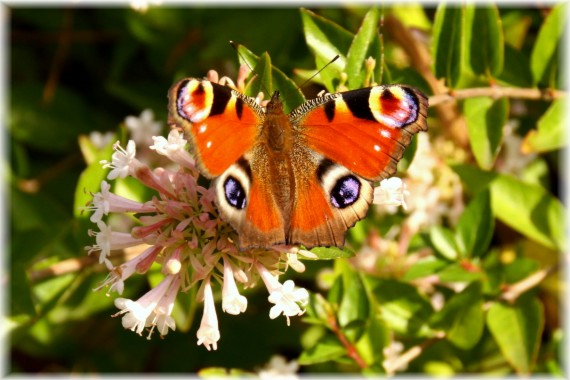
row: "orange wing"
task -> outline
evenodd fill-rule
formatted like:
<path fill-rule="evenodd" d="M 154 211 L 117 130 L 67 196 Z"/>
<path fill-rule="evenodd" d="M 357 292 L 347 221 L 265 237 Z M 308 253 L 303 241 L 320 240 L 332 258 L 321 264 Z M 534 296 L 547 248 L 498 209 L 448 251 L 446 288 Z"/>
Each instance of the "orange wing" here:
<path fill-rule="evenodd" d="M 262 123 L 263 112 L 260 107 L 255 104 L 253 100 L 227 87 L 206 80 L 184 79 L 172 86 L 169 92 L 169 124 L 173 124 L 183 129 L 191 140 L 191 147 L 203 174 L 210 178 L 219 176 L 248 151 L 252 148 L 258 128 Z"/>
<path fill-rule="evenodd" d="M 418 90 L 404 86 L 394 85 L 367 88 L 330 95 L 310 101 L 291 113 L 292 122 L 298 125 L 300 136 L 308 147 L 357 174 L 369 180 L 380 180 L 395 174 L 396 166 L 415 133 L 427 130 L 427 98 Z"/>

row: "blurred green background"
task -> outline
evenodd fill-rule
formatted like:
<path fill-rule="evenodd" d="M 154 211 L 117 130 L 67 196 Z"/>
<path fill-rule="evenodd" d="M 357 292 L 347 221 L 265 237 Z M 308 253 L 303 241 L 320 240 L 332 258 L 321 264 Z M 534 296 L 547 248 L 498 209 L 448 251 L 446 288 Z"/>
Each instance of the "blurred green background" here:
<path fill-rule="evenodd" d="M 79 136 L 95 131 L 118 131 L 121 138 L 125 136 L 124 119 L 129 115 L 137 116 L 145 109 L 152 109 L 157 120 L 163 121 L 166 136 L 167 91 L 174 81 L 185 76 L 202 77 L 211 69 L 235 79 L 239 65 L 229 40 L 243 44 L 257 54 L 269 51 L 272 64 L 302 84 L 303 80 L 293 75 L 295 69 L 315 70 L 315 59 L 308 48 L 298 7 L 190 7 L 152 6 L 144 11 L 118 5 L 106 8 L 78 4 L 66 7 L 3 6 L 7 17 L 8 119 L 9 246 L 9 371 L 19 373 L 129 373 L 133 372 L 192 373 L 207 367 L 238 368 L 251 371 L 261 367 L 276 353 L 293 360 L 317 338 L 298 317 L 293 319 L 289 328 L 284 319 L 269 320 L 269 306 L 264 289 L 247 292 L 249 306 L 245 313 L 234 317 L 218 311 L 222 336 L 217 351 L 209 352 L 195 344 L 199 315 L 193 324 L 171 333 L 164 339 L 147 340 L 122 328 L 120 318 L 110 318 L 117 310 L 105 292 L 91 291 L 107 276 L 104 269 L 89 264 L 60 275 L 41 271 L 67 259 L 87 260 L 83 246 L 93 243 L 85 232 L 94 226 L 77 216 L 74 201 L 78 179 L 86 166 L 78 142 Z M 505 68 L 497 81 L 503 85 L 547 88 L 551 83 L 560 83 L 555 75 L 532 82 L 529 61 L 539 32 L 550 10 L 545 7 L 527 8 L 520 6 L 499 9 L 505 41 Z M 432 362 L 432 374 L 448 374 L 449 368 L 464 372 L 486 370 L 507 373 L 511 370 L 486 331 L 484 339 L 473 350 L 483 357 L 492 357 L 487 362 L 445 342 L 437 342 L 432 351 L 410 364 L 409 372 L 425 372 Z M 522 259 L 509 269 L 500 268 L 500 281 L 510 277 L 514 282 L 557 259 L 551 245 L 529 244 L 525 232 L 498 222 L 489 256 L 494 260 L 506 251 Z M 553 280 L 540 294 L 546 311 L 540 322 L 545 323 L 538 367 L 541 372 L 557 373 L 561 336 L 558 299 L 559 283 Z M 523 179 L 544 188 L 559 197 L 559 145 L 544 150 Z M 388 11 L 404 25 L 417 29 L 419 37 L 429 40 L 436 10 L 429 5 L 402 6 L 395 4 Z M 369 7 L 337 6 L 310 9 L 356 34 Z M 390 67 L 393 77 L 421 88 L 429 94 L 429 87 L 400 55 L 388 30 L 385 36 L 387 62 L 404 61 Z M 528 101 L 518 133 L 524 137 L 551 104 L 546 101 Z M 316 292 L 315 278 L 321 269 L 334 266 L 330 262 L 306 262 L 307 272 L 295 275 L 296 284 Z M 136 298 L 150 288 L 143 275 L 128 280 L 124 297 Z M 341 364 L 315 363 L 306 371 L 351 371 L 355 368 L 339 360 Z M 453 352 L 448 369 L 435 368 L 447 357 Z M 402 219 L 387 216 L 382 227 L 386 232 L 390 222 Z M 414 336 L 407 341 L 408 347 L 421 343 L 422 339 Z M 479 79 L 461 84 L 465 88 L 483 84 Z M 532 258 L 521 257 L 520 251 L 534 251 Z M 473 165 L 474 159 L 468 152 L 462 156 Z M 520 250 L 505 245 L 523 242 Z M 493 261 L 486 270 L 499 272 Z M 397 270 L 387 276 L 403 277 Z M 516 114 L 516 103 L 509 112 Z"/>

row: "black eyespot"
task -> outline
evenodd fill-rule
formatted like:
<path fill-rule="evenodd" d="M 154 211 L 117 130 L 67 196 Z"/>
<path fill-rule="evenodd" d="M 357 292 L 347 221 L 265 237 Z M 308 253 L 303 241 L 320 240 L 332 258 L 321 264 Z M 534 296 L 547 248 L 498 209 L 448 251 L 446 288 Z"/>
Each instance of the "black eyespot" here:
<path fill-rule="evenodd" d="M 234 207 L 240 210 L 245 208 L 246 204 L 246 194 L 245 190 L 239 181 L 235 177 L 229 176 L 224 183 L 224 190 L 226 199 L 229 204 Z"/>
<path fill-rule="evenodd" d="M 355 176 L 351 175 L 347 175 L 339 179 L 336 183 L 331 192 L 331 203 L 337 208 L 344 208 L 349 206 L 355 203 L 359 199 L 361 184 L 359 180 Z"/>

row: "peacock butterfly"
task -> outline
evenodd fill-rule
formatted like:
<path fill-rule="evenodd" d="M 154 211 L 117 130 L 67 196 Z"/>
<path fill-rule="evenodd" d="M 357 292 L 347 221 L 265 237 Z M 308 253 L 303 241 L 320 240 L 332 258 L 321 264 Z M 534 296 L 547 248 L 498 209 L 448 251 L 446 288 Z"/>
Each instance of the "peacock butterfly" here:
<path fill-rule="evenodd" d="M 343 246 L 345 232 L 366 215 L 373 196 L 372 181 L 378 181 L 395 174 L 397 164 L 415 133 L 427 130 L 427 97 L 417 89 L 400 85 L 378 86 L 325 95 L 305 102 L 290 113 L 285 115 L 277 90 L 264 108 L 257 104 L 254 99 L 226 86 L 205 80 L 186 78 L 175 83 L 169 91 L 169 125 L 183 129 L 188 137 L 200 171 L 205 177 L 212 178 L 221 217 L 232 225 L 238 233 L 240 248 L 267 247 L 278 244 L 299 244 L 308 248 L 316 246 Z"/>

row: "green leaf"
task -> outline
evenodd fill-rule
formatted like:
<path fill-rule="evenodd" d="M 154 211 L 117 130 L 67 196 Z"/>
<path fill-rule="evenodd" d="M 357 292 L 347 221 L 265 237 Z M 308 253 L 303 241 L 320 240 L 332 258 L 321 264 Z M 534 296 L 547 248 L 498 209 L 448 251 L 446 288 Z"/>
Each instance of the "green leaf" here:
<path fill-rule="evenodd" d="M 334 92 L 338 83 L 338 78 L 346 66 L 346 60 L 345 55 L 351 45 L 353 38 L 353 34 L 334 23 L 306 9 L 301 9 L 301 14 L 306 42 L 309 48 L 314 55 L 317 68 L 323 67 L 333 59 L 336 55 L 341 55 L 338 59 L 319 74 L 325 86 L 329 92 Z"/>
<path fill-rule="evenodd" d="M 556 84 L 551 82 L 551 77 L 557 73 L 558 62 L 561 58 L 559 54 L 566 22 L 566 10 L 567 4 L 561 3 L 554 7 L 542 25 L 537 37 L 531 56 L 531 68 L 535 82 L 551 86 Z"/>
<path fill-rule="evenodd" d="M 382 317 L 390 329 L 403 334 L 416 337 L 427 337 L 433 334 L 427 323 L 429 318 L 433 312 L 430 302 L 421 295 L 416 287 L 409 284 L 387 279 L 383 280 L 370 278 L 366 278 L 379 305 Z"/>
<path fill-rule="evenodd" d="M 504 55 L 504 69 L 498 77 L 497 80 L 498 83 L 506 86 L 525 87 L 533 87 L 533 80 L 530 68 L 529 58 L 524 54 L 507 44 L 505 44 Z"/>
<path fill-rule="evenodd" d="M 451 282 L 469 282 L 479 280 L 484 276 L 478 269 L 467 269 L 464 263 L 455 263 L 448 266 L 442 270 L 438 272 L 438 277 L 442 283 Z"/>
<path fill-rule="evenodd" d="M 12 316 L 25 315 L 31 318 L 36 315 L 30 284 L 26 271 L 26 266 L 21 262 L 12 262 L 10 270 L 10 290 L 11 296 L 9 297 L 10 303 L 9 314 Z M 28 320 L 26 317 L 23 322 Z"/>
<path fill-rule="evenodd" d="M 432 320 L 432 327 L 436 329 L 445 330 L 447 339 L 456 346 L 463 349 L 470 349 L 479 341 L 482 335 L 484 324 L 482 291 L 480 282 L 473 282 L 466 288 L 462 292 L 455 295 L 446 303 L 442 310 L 433 316 Z"/>
<path fill-rule="evenodd" d="M 401 22 L 406 26 L 410 28 L 429 30 L 432 26 L 430 19 L 426 15 L 423 5 L 419 3 L 405 2 L 407 3 L 395 3 L 391 4 L 390 12 Z"/>
<path fill-rule="evenodd" d="M 343 274 L 344 289 L 345 289 L 337 314 L 338 321 L 341 327 L 345 327 L 354 322 L 363 322 L 369 316 L 369 306 L 367 296 L 361 279 L 357 273 L 352 271 L 345 271 Z"/>
<path fill-rule="evenodd" d="M 525 137 L 521 148 L 524 153 L 538 152 L 539 153 L 559 149 L 567 145 L 565 133 L 566 120 L 565 113 L 565 99 L 556 99 L 551 105 L 545 113 L 540 119 L 537 124 L 537 129 L 530 130 Z"/>
<path fill-rule="evenodd" d="M 355 256 L 355 252 L 347 247 L 345 247 L 342 249 L 335 247 L 314 247 L 309 251 L 317 256 L 318 260 L 329 260 L 341 258 L 349 258 Z"/>
<path fill-rule="evenodd" d="M 464 257 L 480 256 L 486 252 L 491 241 L 494 231 L 494 219 L 491 210 L 490 191 L 482 191 L 476 195 L 466 208 L 460 218 L 456 228 L 457 244 Z"/>
<path fill-rule="evenodd" d="M 481 5 L 475 7 L 474 11 L 472 29 L 470 49 L 470 64 L 475 74 L 497 76 L 503 69 L 503 54 L 504 39 L 499 11 L 495 5 Z"/>
<path fill-rule="evenodd" d="M 360 88 L 363 84 L 366 73 L 363 67 L 365 59 L 370 55 L 369 52 L 371 46 L 377 35 L 379 13 L 377 8 L 371 8 L 367 13 L 364 18 L 361 26 L 354 38 L 347 54 L 346 66 L 345 71 L 348 77 L 348 88 L 353 89 Z"/>
<path fill-rule="evenodd" d="M 260 92 L 263 92 L 269 99 L 273 94 L 273 87 L 271 67 L 271 61 L 268 53 L 266 52 L 262 54 L 257 63 L 254 67 L 253 72 L 252 80 L 247 84 L 244 93 L 249 96 L 254 97 Z"/>
<path fill-rule="evenodd" d="M 330 337 L 325 337 L 325 338 L 312 347 L 302 352 L 297 362 L 302 365 L 311 365 L 337 359 L 346 354 L 346 350 L 337 339 Z"/>
<path fill-rule="evenodd" d="M 356 349 L 360 355 L 369 366 L 373 365 L 374 363 L 381 364 L 384 359 L 384 355 L 383 350 L 388 346 L 390 339 L 390 332 L 381 317 L 377 315 L 373 315 L 369 318 L 365 334 L 361 337 L 356 344 Z"/>
<path fill-rule="evenodd" d="M 491 201 L 493 213 L 499 220 L 532 239 L 550 248 L 564 251 L 566 246 L 564 208 L 560 201 L 540 186 L 528 184 L 507 175 L 498 175 L 491 183 Z"/>
<path fill-rule="evenodd" d="M 406 272 L 402 280 L 408 281 L 429 276 L 434 274 L 449 264 L 449 262 L 441 259 L 439 259 L 432 255 L 431 255 L 414 263 Z"/>
<path fill-rule="evenodd" d="M 481 170 L 477 167 L 465 164 L 457 164 L 455 165 L 451 165 L 452 169 L 459 175 L 464 185 L 464 188 L 468 190 L 471 194 L 475 194 L 485 189 L 497 175 L 497 174 L 493 172 L 485 171 Z"/>
<path fill-rule="evenodd" d="M 515 305 L 509 305 L 501 303 L 494 303 L 487 312 L 487 325 L 504 356 L 519 374 L 527 375 L 531 373 L 533 367 L 535 362 L 540 344 L 540 338 L 544 325 L 544 312 L 542 304 L 533 296 L 523 296 L 518 299 Z"/>
<path fill-rule="evenodd" d="M 440 3 L 436 11 L 432 38 L 433 44 L 432 48 L 435 74 L 437 78 L 445 78 L 448 86 L 453 87 L 458 83 L 461 71 L 463 30 L 462 26 L 463 10 L 455 6 L 448 6 L 444 3 Z"/>
<path fill-rule="evenodd" d="M 271 64 L 271 76 L 272 82 L 270 88 L 280 91 L 280 98 L 284 105 L 284 111 L 289 112 L 296 107 L 304 102 L 305 100 L 304 96 L 298 86 L 280 70 Z M 238 49 L 240 63 L 249 65 L 251 67 L 257 67 L 260 58 L 253 53 L 243 45 L 238 45 L 237 49 Z M 252 94 L 249 96 L 256 96 L 258 93 Z M 266 95 L 270 96 L 273 94 L 268 94 Z"/>
<path fill-rule="evenodd" d="M 457 246 L 455 242 L 455 237 L 452 231 L 442 226 L 436 225 L 431 228 L 430 233 L 430 240 L 437 252 L 447 259 L 452 260 L 452 261 L 456 259 L 458 254 L 458 250 Z"/>
<path fill-rule="evenodd" d="M 492 167 L 498 153 L 503 136 L 503 127 L 506 121 L 508 110 L 508 101 L 505 97 L 495 100 L 489 97 L 478 97 L 474 98 L 466 99 L 464 103 L 464 111 L 467 124 L 471 147 L 478 164 L 481 168 L 488 169 Z"/>

